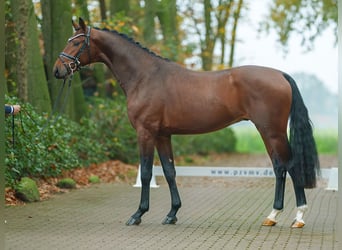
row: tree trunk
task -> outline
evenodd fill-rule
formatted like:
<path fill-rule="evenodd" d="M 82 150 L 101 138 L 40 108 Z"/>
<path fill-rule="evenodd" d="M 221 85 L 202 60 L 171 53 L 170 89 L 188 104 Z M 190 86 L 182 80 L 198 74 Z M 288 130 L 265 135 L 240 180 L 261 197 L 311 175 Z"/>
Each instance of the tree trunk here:
<path fill-rule="evenodd" d="M 163 35 L 163 41 L 165 46 L 167 50 L 164 50 L 164 55 L 174 61 L 178 61 L 178 51 L 179 39 L 178 32 L 177 15 L 176 0 L 161 0 L 156 2 L 158 5 L 158 11 L 156 12 L 160 22 Z"/>
<path fill-rule="evenodd" d="M 10 2 L 6 2 L 6 13 L 5 38 L 5 66 L 6 88 L 9 94 L 10 93 L 17 93 L 17 84 L 16 84 L 18 81 L 16 67 L 17 61 L 16 63 L 17 51 L 17 44 L 16 40 L 17 38 L 16 34 L 14 17 L 13 16 L 10 5 Z"/>
<path fill-rule="evenodd" d="M 26 46 L 28 43 L 29 9 L 29 5 L 30 1 L 20 0 L 12 0 L 11 3 L 11 7 L 14 19 L 17 38 L 18 44 L 16 60 L 16 66 L 18 90 L 18 96 L 23 102 L 28 102 L 28 52 Z"/>
<path fill-rule="evenodd" d="M 67 39 L 73 34 L 71 22 L 72 17 L 71 8 L 71 0 L 57 1 L 41 0 L 43 18 L 42 29 L 44 38 L 45 56 L 45 61 L 47 76 L 52 103 L 55 104 L 62 81 L 55 78 L 53 74 L 53 66 L 60 52 L 62 51 L 66 44 Z M 85 114 L 86 108 L 82 89 L 79 74 L 75 74 L 72 81 L 71 88 L 71 92 L 68 99 L 65 112 L 69 118 L 77 121 Z M 78 103 L 75 105 L 75 100 Z M 63 103 L 58 105 L 64 105 Z"/>
<path fill-rule="evenodd" d="M 0 74 L 0 93 L 2 93 L 0 97 L 0 106 L 1 108 L 4 104 L 4 96 L 7 92 L 7 84 L 5 84 L 6 80 L 5 78 L 5 74 Z M 0 45 L 0 54 L 2 55 L 6 55 L 5 52 L 5 47 L 6 43 L 5 38 L 6 40 L 5 29 L 6 25 L 3 25 L 0 29 L 0 36 L 2 39 Z M 4 23 L 6 22 L 5 17 L 5 4 L 3 0 L 1 3 L 0 1 L 0 23 Z M 0 144 L 1 151 L 0 155 L 4 155 L 3 147 L 4 148 L 3 132 L 0 136 L 1 140 Z M 0 60 L 0 72 L 6 72 L 5 64 L 5 60 Z M 0 126 L 3 128 L 4 123 L 3 116 L 0 119 Z M 3 167 L 1 171 L 0 169 L 0 173 L 1 179 L 3 175 L 4 177 L 2 170 L 4 169 Z M 0 248 L 1 248 L 2 244 L 1 242 L 0 244 Z M 3 184 L 0 184 L 1 188 Z M 2 239 L 2 236 L 0 236 L 0 239 Z M 3 179 L 0 180 L 1 181 L 3 181 Z M 2 203 L 0 202 L 0 204 L 4 204 Z M 1 215 L 0 216 L 2 219 Z"/>
<path fill-rule="evenodd" d="M 127 0 L 111 0 L 110 3 L 110 12 L 113 17 L 115 15 L 113 14 L 120 12 L 124 12 L 125 15 L 128 15 L 129 11 L 129 1 Z"/>
<path fill-rule="evenodd" d="M 220 0 L 219 4 L 219 8 L 217 17 L 218 23 L 218 35 L 221 46 L 221 50 L 220 65 L 223 68 L 225 66 L 226 48 L 226 27 L 231 13 L 232 7 L 234 0 L 224 1 L 225 0 Z"/>
<path fill-rule="evenodd" d="M 236 39 L 236 34 L 238 23 L 238 22 L 240 19 L 241 10 L 243 5 L 243 0 L 239 0 L 238 5 L 235 11 L 234 10 L 233 23 L 233 27 L 231 33 L 230 52 L 230 54 L 228 66 L 231 67 L 232 67 L 234 62 L 234 58 Z"/>
<path fill-rule="evenodd" d="M 156 40 L 155 25 L 154 17 L 155 18 L 157 6 L 156 5 L 156 1 L 154 0 L 145 0 L 145 4 L 144 11 L 145 11 L 143 27 L 143 33 L 144 41 L 146 42 L 147 46 L 151 46 L 151 45 L 155 44 Z"/>
<path fill-rule="evenodd" d="M 105 0 L 99 0 L 100 10 L 101 20 L 103 21 L 107 19 L 106 14 L 106 9 Z"/>
<path fill-rule="evenodd" d="M 4 115 L 2 114 L 0 118 L 0 126 L 3 130 L 0 135 L 0 153 L 1 157 L 0 170 L 0 189 L 5 191 L 5 171 L 6 167 L 5 162 L 5 135 L 4 131 L 5 125 Z M 2 73 L 0 76 L 0 93 L 2 93 L 0 97 L 0 106 L 3 107 L 4 105 L 4 101 L 5 85 L 6 87 L 4 74 Z M 5 35 L 5 25 L 0 26 L 0 37 L 2 38 L 2 42 L 0 44 L 0 54 L 5 56 L 5 45 L 4 41 Z M 0 249 L 5 249 L 5 230 L 4 226 L 0 226 Z M 5 16 L 4 12 L 5 8 L 5 4 L 3 0 L 0 3 L 0 23 L 5 23 Z M 3 57 L 0 61 L 0 72 L 4 72 L 5 69 Z M 2 209 L 5 207 L 4 196 L 2 191 L 0 205 Z M 6 218 L 2 211 L 0 214 L 0 221 L 3 222 Z"/>
<path fill-rule="evenodd" d="M 213 30 L 211 26 L 212 22 L 211 17 L 212 5 L 210 0 L 204 0 L 204 9 L 205 39 L 206 40 L 202 41 L 201 50 L 202 66 L 203 70 L 210 70 L 212 69 L 213 61 L 213 52 L 215 44 L 215 38 L 213 34 Z"/>
<path fill-rule="evenodd" d="M 50 112 L 51 108 L 50 101 L 41 52 L 40 52 L 37 23 L 33 5 L 31 1 L 21 0 L 13 0 L 11 3 L 11 10 L 13 17 L 15 28 L 15 34 L 18 41 L 17 54 L 15 62 L 16 66 L 16 78 L 18 89 L 18 96 L 22 101 L 31 103 L 35 107 L 38 112 Z"/>

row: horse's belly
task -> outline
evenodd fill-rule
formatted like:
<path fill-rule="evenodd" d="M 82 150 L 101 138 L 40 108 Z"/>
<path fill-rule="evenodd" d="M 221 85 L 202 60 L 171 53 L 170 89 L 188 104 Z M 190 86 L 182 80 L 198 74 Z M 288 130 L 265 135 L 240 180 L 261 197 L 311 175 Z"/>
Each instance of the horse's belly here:
<path fill-rule="evenodd" d="M 207 109 L 205 110 L 190 110 L 187 112 L 179 112 L 179 114 L 176 118 L 175 115 L 172 119 L 169 117 L 168 122 L 163 126 L 169 133 L 174 134 L 195 134 L 211 132 L 216 130 L 221 129 L 244 119 L 243 114 L 235 114 L 228 112 L 225 110 L 213 110 Z"/>

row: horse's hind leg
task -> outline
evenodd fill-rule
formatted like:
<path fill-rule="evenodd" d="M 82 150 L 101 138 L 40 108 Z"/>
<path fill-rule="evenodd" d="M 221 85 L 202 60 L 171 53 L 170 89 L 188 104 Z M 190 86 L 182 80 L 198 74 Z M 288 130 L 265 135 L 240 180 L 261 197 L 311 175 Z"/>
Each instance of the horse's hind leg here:
<path fill-rule="evenodd" d="M 297 212 L 296 217 L 293 222 L 291 227 L 294 228 L 302 228 L 305 224 L 304 220 L 303 219 L 304 213 L 307 209 L 307 205 L 305 193 L 304 188 L 304 186 L 301 186 L 296 183 L 298 182 L 296 177 L 297 175 L 294 170 L 294 168 L 291 168 L 289 171 L 290 176 L 291 176 L 294 188 L 296 198 Z"/>
<path fill-rule="evenodd" d="M 276 178 L 275 191 L 275 195 L 274 200 L 273 209 L 267 218 L 264 220 L 263 225 L 266 226 L 272 226 L 277 223 L 276 218 L 279 213 L 283 210 L 284 204 L 284 197 L 286 178 L 287 169 L 292 179 L 294 186 L 295 193 L 297 206 L 297 214 L 295 219 L 291 226 L 294 228 L 302 228 L 305 224 L 303 220 L 303 215 L 307 208 L 305 194 L 304 190 L 304 186 L 297 185 L 298 182 L 296 178 L 297 174 L 295 172 L 293 167 L 289 169 L 289 164 L 291 164 L 290 157 L 290 148 L 286 134 L 276 136 L 274 133 L 271 137 L 269 132 L 267 133 L 261 133 L 265 143 L 268 152 L 271 158 Z"/>
<path fill-rule="evenodd" d="M 264 220 L 263 225 L 266 226 L 273 226 L 277 223 L 276 218 L 279 213 L 283 210 L 284 204 L 284 198 L 286 178 L 286 171 L 290 156 L 290 150 L 286 133 L 277 133 L 273 131 L 269 128 L 268 130 L 262 130 L 257 127 L 263 139 L 268 153 L 272 161 L 274 172 L 276 177 L 274 201 L 272 210 L 268 217 Z"/>
<path fill-rule="evenodd" d="M 283 170 L 278 167 L 274 167 L 274 171 L 278 168 L 278 173 L 274 174 L 276 175 L 275 192 L 273 208 L 271 212 L 264 221 L 263 224 L 265 226 L 274 226 L 277 222 L 276 217 L 282 212 L 284 205 L 284 195 L 285 189 L 286 175 L 286 171 Z"/>
<path fill-rule="evenodd" d="M 176 174 L 173 157 L 171 142 L 171 136 L 159 136 L 156 141 L 156 145 L 159 156 L 163 169 L 165 177 L 169 186 L 171 197 L 171 210 L 161 224 L 175 224 L 177 221 L 176 213 L 181 206 L 181 202 L 177 187 L 176 180 L 175 181 Z"/>

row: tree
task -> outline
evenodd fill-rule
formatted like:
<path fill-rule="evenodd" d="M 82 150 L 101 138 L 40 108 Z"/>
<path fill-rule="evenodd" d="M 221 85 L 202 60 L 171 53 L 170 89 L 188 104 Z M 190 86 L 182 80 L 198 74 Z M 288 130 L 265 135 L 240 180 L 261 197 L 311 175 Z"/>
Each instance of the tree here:
<path fill-rule="evenodd" d="M 110 11 L 111 15 L 114 15 L 115 13 L 122 12 L 126 15 L 128 15 L 129 11 L 129 9 L 130 5 L 128 0 L 111 0 L 110 3 Z"/>
<path fill-rule="evenodd" d="M 106 20 L 106 7 L 105 0 L 99 0 L 100 12 L 101 19 L 102 21 Z"/>
<path fill-rule="evenodd" d="M 8 29 L 9 33 L 7 39 L 7 46 L 12 53 L 7 54 L 6 58 L 8 70 L 12 72 L 8 79 L 8 80 L 16 83 L 16 87 L 18 92 L 18 96 L 22 101 L 31 103 L 40 112 L 51 112 L 50 100 L 45 75 L 43 61 L 40 51 L 37 26 L 37 22 L 32 2 L 24 0 L 14 0 L 10 2 L 10 10 L 11 15 L 7 15 L 7 24 L 11 24 Z"/>
<path fill-rule="evenodd" d="M 312 48 L 314 39 L 321 35 L 323 31 L 331 25 L 335 27 L 336 40 L 337 42 L 337 23 L 338 13 L 336 0 L 324 0 L 320 1 L 314 0 L 276 0 L 278 1 L 273 1 L 270 7 L 270 12 L 261 24 L 261 30 L 265 30 L 267 33 L 274 29 L 277 34 L 279 42 L 286 50 L 291 34 L 296 33 L 302 36 L 301 44 L 309 50 Z"/>
<path fill-rule="evenodd" d="M 233 14 L 233 21 L 231 33 L 230 48 L 230 54 L 229 58 L 228 67 L 232 67 L 233 65 L 234 60 L 234 56 L 236 40 L 236 36 L 238 24 L 239 20 L 240 20 L 241 10 L 243 6 L 243 0 L 239 0 Z M 224 64 L 224 61 L 222 57 L 221 62 L 221 64 Z M 222 53 L 223 57 L 225 55 L 224 51 L 223 49 Z M 221 38 L 221 42 L 224 46 L 225 43 L 224 43 Z"/>
<path fill-rule="evenodd" d="M 59 1 L 55 1 L 41 0 L 43 18 L 42 29 L 44 41 L 45 55 L 45 61 L 47 76 L 52 103 L 55 103 L 57 98 L 61 83 L 63 82 L 54 78 L 53 71 L 53 66 L 59 54 L 65 46 L 66 41 L 72 35 L 72 28 L 71 21 L 72 17 L 71 10 L 71 0 Z M 81 84 L 79 74 L 74 74 L 71 87 L 71 91 L 68 102 L 66 106 L 67 107 L 66 114 L 72 119 L 77 121 L 86 113 L 86 107 Z"/>
<path fill-rule="evenodd" d="M 212 5 L 210 0 L 204 0 L 204 18 L 205 34 L 205 38 L 201 43 L 201 56 L 203 64 L 203 69 L 206 70 L 211 70 L 213 65 L 213 53 L 217 36 L 218 31 L 216 31 L 210 26 L 213 24 L 211 12 L 213 9 Z M 197 31 L 200 35 L 201 31 L 202 30 L 198 29 L 197 30 Z"/>
<path fill-rule="evenodd" d="M 209 0 L 204 0 L 203 4 L 196 0 L 188 1 L 185 13 L 186 13 L 186 20 L 191 20 L 191 24 L 188 30 L 194 30 L 194 32 L 189 32 L 192 36 L 196 35 L 200 41 L 200 55 L 202 63 L 202 68 L 205 70 L 212 70 L 214 63 L 214 50 L 216 46 L 220 46 L 221 52 L 219 63 L 221 67 L 227 65 L 232 68 L 234 61 L 234 56 L 237 30 L 242 11 L 245 6 L 243 0 L 221 0 L 217 1 Z M 224 59 L 227 57 L 226 52 L 226 45 L 229 44 L 230 48 L 228 60 Z M 230 39 L 227 38 L 227 34 L 230 34 Z"/>
<path fill-rule="evenodd" d="M 91 20 L 90 19 L 88 8 L 88 5 L 87 0 L 75 0 L 75 4 L 76 8 L 75 7 L 76 15 L 76 16 L 84 18 L 82 19 L 86 21 L 87 21 Z"/>
<path fill-rule="evenodd" d="M 161 40 L 161 54 L 166 57 L 174 61 L 179 61 L 180 44 L 179 39 L 179 26 L 177 9 L 176 0 L 145 0 L 144 12 L 143 35 L 144 39 L 148 46 L 156 45 Z M 160 40 L 157 39 L 157 34 L 162 34 L 162 39 Z M 159 26 L 156 22 L 156 16 L 159 22 Z"/>
<path fill-rule="evenodd" d="M 148 46 L 151 46 L 156 43 L 157 40 L 156 37 L 155 22 L 156 2 L 155 0 L 145 0 L 145 5 L 144 9 L 145 11 L 143 27 L 143 36 L 144 40 Z"/>
<path fill-rule="evenodd" d="M 159 19 L 160 24 L 163 36 L 163 42 L 164 46 L 167 50 L 164 49 L 164 56 L 171 59 L 171 60 L 178 61 L 178 47 L 179 43 L 178 28 L 177 15 L 176 0 L 161 0 L 156 2 L 157 6 L 157 10 L 156 13 Z"/>
<path fill-rule="evenodd" d="M 1 190 L 5 190 L 5 171 L 6 167 L 4 163 L 6 161 L 2 160 L 1 159 L 0 166 L 0 188 Z M 1 74 L 0 77 L 0 93 L 3 93 L 0 97 L 0 106 L 3 107 L 4 103 L 4 94 L 6 89 L 5 88 L 5 84 L 2 84 L 6 81 L 5 80 L 4 74 Z M 0 154 L 2 157 L 2 159 L 4 159 L 5 151 L 5 136 L 4 132 L 1 132 L 0 137 Z M 4 227 L 0 227 L 0 249 L 4 249 L 5 247 L 5 243 L 4 245 L 5 239 L 5 232 Z M 5 5 L 3 0 L 0 3 L 0 23 L 4 23 L 5 21 L 5 13 L 4 9 Z M 0 54 L 3 55 L 5 54 L 5 43 L 1 41 L 0 46 Z M 3 25 L 1 28 L 0 26 L 0 37 L 5 39 L 5 29 Z M 3 58 L 0 61 L 0 72 L 4 72 L 5 67 Z M 0 116 L 0 127 L 3 128 L 5 127 L 4 115 L 3 114 L 1 118 Z M 2 208 L 5 206 L 4 197 L 3 193 L 0 198 L 1 199 L 0 204 Z M 0 215 L 0 221 L 5 221 L 5 216 L 3 212 Z"/>

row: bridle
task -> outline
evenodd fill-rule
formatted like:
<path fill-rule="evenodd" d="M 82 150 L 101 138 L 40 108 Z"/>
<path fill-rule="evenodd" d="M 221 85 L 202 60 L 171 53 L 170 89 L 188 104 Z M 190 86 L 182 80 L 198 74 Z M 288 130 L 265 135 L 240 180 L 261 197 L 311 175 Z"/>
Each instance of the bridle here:
<path fill-rule="evenodd" d="M 63 52 L 60 53 L 59 58 L 67 70 L 68 73 L 72 75 L 77 71 L 81 69 L 81 67 L 79 59 L 81 55 L 85 50 L 87 48 L 88 48 L 88 52 L 89 60 L 90 62 L 90 37 L 91 27 L 88 26 L 86 35 L 85 33 L 81 33 L 74 36 L 68 39 L 68 43 L 77 38 L 83 36 L 85 37 L 82 46 L 76 55 L 77 56 L 73 56 Z M 63 58 L 66 58 L 71 60 L 72 61 L 68 63 L 63 60 Z"/>

